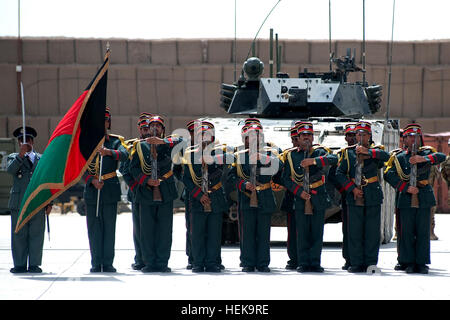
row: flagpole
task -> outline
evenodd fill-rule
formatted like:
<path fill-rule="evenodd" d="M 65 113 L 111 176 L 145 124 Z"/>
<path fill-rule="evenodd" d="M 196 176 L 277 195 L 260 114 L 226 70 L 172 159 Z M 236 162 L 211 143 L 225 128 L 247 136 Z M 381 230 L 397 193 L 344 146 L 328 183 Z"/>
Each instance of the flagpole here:
<path fill-rule="evenodd" d="M 98 179 L 99 183 L 102 182 L 102 170 L 103 156 L 100 156 L 99 176 Z M 99 215 L 99 211 L 100 193 L 101 189 L 98 189 L 97 196 L 96 213 L 96 214 L 97 219 Z M 103 145 L 102 146 L 103 148 Z"/>
<path fill-rule="evenodd" d="M 26 142 L 26 132 L 25 115 L 25 110 L 24 93 L 23 84 L 24 83 L 20 82 L 21 90 L 21 94 L 22 112 L 22 118 L 23 136 L 23 144 L 27 143 Z"/>

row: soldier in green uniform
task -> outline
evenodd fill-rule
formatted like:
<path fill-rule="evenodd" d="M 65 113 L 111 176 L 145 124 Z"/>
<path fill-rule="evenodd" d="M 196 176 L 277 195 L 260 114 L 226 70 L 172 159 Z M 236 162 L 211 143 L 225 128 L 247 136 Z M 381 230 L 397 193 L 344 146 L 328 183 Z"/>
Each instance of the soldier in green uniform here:
<path fill-rule="evenodd" d="M 7 156 L 7 172 L 13 176 L 13 185 L 11 189 L 8 207 L 11 211 L 11 247 L 14 266 L 10 271 L 12 273 L 23 273 L 27 272 L 34 273 L 41 273 L 42 254 L 43 250 L 45 223 L 45 213 L 49 214 L 51 210 L 51 204 L 33 217 L 18 233 L 14 233 L 20 212 L 19 211 L 23 197 L 35 169 L 41 156 L 33 148 L 34 138 L 38 135 L 35 129 L 27 126 L 25 129 L 25 144 L 23 140 L 24 133 L 22 127 L 16 129 L 13 134 L 18 140 L 20 149 L 19 153 L 13 153 Z"/>
<path fill-rule="evenodd" d="M 214 130 L 214 124 L 204 121 L 196 127 L 196 135 L 198 144 L 186 149 L 184 157 L 184 161 L 185 167 L 183 180 L 186 187 L 186 194 L 189 198 L 190 216 L 190 231 L 191 247 L 193 258 L 193 272 L 220 272 L 221 268 L 220 264 L 222 217 L 228 208 L 227 203 L 222 185 L 222 178 L 227 161 L 231 163 L 233 159 L 232 155 L 224 153 L 222 145 L 215 143 Z"/>
<path fill-rule="evenodd" d="M 132 139 L 126 141 L 119 149 L 120 151 L 129 153 L 128 160 L 120 162 L 119 170 L 123 177 L 129 188 L 128 190 L 127 199 L 131 202 L 132 208 L 133 236 L 133 241 L 135 249 L 135 253 L 134 262 L 131 266 L 133 270 L 141 270 L 144 266 L 140 241 L 140 225 L 139 204 L 135 198 L 135 187 L 137 186 L 137 182 L 131 174 L 129 168 L 130 164 L 131 154 L 133 151 L 132 145 L 138 139 Z M 150 136 L 149 125 L 149 119 L 152 115 L 150 113 L 142 112 L 137 123 L 140 135 L 140 139 L 144 139 Z"/>
<path fill-rule="evenodd" d="M 238 212 L 240 232 L 240 241 L 241 253 L 240 257 L 242 270 L 244 272 L 254 272 L 255 268 L 260 272 L 271 272 L 268 266 L 270 262 L 270 232 L 271 214 L 275 211 L 276 207 L 274 196 L 271 187 L 271 182 L 272 178 L 281 169 L 282 164 L 278 157 L 278 151 L 264 143 L 264 138 L 261 125 L 255 122 L 248 125 L 244 125 L 241 132 L 243 136 L 244 144 L 244 149 L 236 152 L 233 167 L 230 173 L 230 177 L 237 188 L 238 192 Z"/>
<path fill-rule="evenodd" d="M 136 200 L 140 205 L 141 248 L 145 266 L 141 271 L 145 273 L 152 272 L 171 272 L 168 263 L 170 255 L 172 240 L 173 210 L 173 202 L 177 196 L 177 192 L 173 175 L 171 153 L 174 146 L 183 140 L 173 137 L 164 137 L 165 127 L 163 118 L 154 114 L 149 120 L 151 136 L 142 141 L 136 141 L 133 146 L 135 150 L 130 163 L 130 172 L 138 183 L 136 187 Z"/>
<path fill-rule="evenodd" d="M 286 188 L 281 208 L 281 210 L 286 212 L 287 226 L 287 252 L 289 259 L 286 265 L 285 269 L 290 270 L 296 270 L 298 266 L 297 263 L 297 254 L 296 225 L 294 203 L 294 195 Z M 290 134 L 293 147 L 287 149 L 283 151 L 281 159 L 283 163 L 287 160 L 283 157 L 287 152 L 287 150 L 295 149 L 299 147 L 298 125 L 301 122 L 296 122 L 290 130 Z"/>
<path fill-rule="evenodd" d="M 348 227 L 347 204 L 345 198 L 344 186 L 339 184 L 336 178 L 336 171 L 338 165 L 335 165 L 330 168 L 328 175 L 328 178 L 332 185 L 337 189 L 341 196 L 342 217 L 342 228 L 343 238 L 342 253 L 345 263 L 342 269 L 347 271 L 350 266 L 350 258 L 348 250 Z M 347 146 L 352 146 L 357 143 L 356 138 L 356 134 L 355 130 L 356 124 L 352 123 L 345 126 L 345 139 L 347 143 Z M 341 162 L 343 154 L 344 149 L 341 149 L 338 153 L 338 164 Z"/>
<path fill-rule="evenodd" d="M 356 124 L 357 139 L 358 145 L 349 147 L 345 149 L 340 163 L 336 172 L 336 178 L 341 186 L 343 186 L 346 193 L 347 210 L 348 218 L 348 246 L 351 266 L 347 270 L 352 273 L 365 272 L 368 267 L 377 265 L 380 242 L 381 205 L 383 201 L 383 193 L 378 178 L 378 171 L 389 158 L 389 153 L 385 152 L 383 146 L 376 146 L 372 143 L 371 136 L 371 125 L 369 122 L 361 121 Z M 360 182 L 358 186 L 358 163 L 361 170 L 359 174 Z M 362 204 L 357 200 L 362 200 Z"/>
<path fill-rule="evenodd" d="M 184 188 L 180 198 L 184 202 L 185 208 L 185 214 L 186 236 L 186 242 L 185 251 L 188 258 L 188 263 L 186 269 L 190 270 L 192 269 L 193 257 L 191 248 L 190 225 L 191 220 L 190 217 L 190 213 L 189 194 L 186 193 L 186 188 Z M 184 156 L 184 150 L 181 150 L 178 156 L 179 163 L 175 164 L 174 162 L 173 171 L 175 176 L 179 181 L 183 181 L 185 166 L 181 160 Z M 194 146 L 194 128 L 197 121 L 195 120 L 190 120 L 186 125 L 186 129 L 188 130 L 190 137 L 190 146 Z"/>
<path fill-rule="evenodd" d="M 417 273 L 428 274 L 428 269 L 427 264 L 430 264 L 430 213 L 431 209 L 436 203 L 432 188 L 429 183 L 430 166 L 438 164 L 445 160 L 445 155 L 438 152 L 432 147 L 422 146 L 423 142 L 420 125 L 414 123 L 406 126 L 404 129 L 405 142 L 407 150 L 392 155 L 387 164 L 387 167 L 384 174 L 386 181 L 398 191 L 398 195 L 397 206 L 399 210 L 401 225 L 399 237 L 399 256 L 398 260 L 407 265 L 406 270 L 407 273 Z M 411 180 L 411 172 L 414 165 L 417 166 L 416 182 Z M 416 194 L 419 202 L 416 208 L 413 199 Z M 416 146 L 418 154 L 412 155 Z M 411 185 L 415 182 L 416 186 Z"/>
<path fill-rule="evenodd" d="M 87 207 L 87 225 L 91 257 L 91 272 L 117 272 L 113 266 L 115 241 L 115 233 L 117 213 L 117 202 L 121 200 L 121 190 L 116 171 L 119 166 L 119 161 L 125 161 L 128 156 L 126 152 L 118 150 L 124 140 L 122 136 L 107 134 L 111 127 L 111 114 L 110 109 L 106 106 L 105 119 L 105 139 L 103 147 L 99 149 L 99 153 L 92 162 L 83 177 L 85 182 L 84 197 Z"/>
<path fill-rule="evenodd" d="M 306 272 L 325 272 L 321 265 L 321 255 L 323 240 L 323 232 L 325 212 L 330 203 L 325 187 L 325 177 L 322 168 L 337 163 L 337 157 L 328 150 L 319 145 L 313 145 L 313 125 L 309 122 L 299 122 L 297 128 L 299 139 L 299 147 L 290 149 L 285 152 L 283 156 L 285 160 L 282 177 L 284 186 L 293 194 L 295 198 L 294 202 L 296 226 L 297 254 L 298 259 L 297 264 L 297 271 L 301 273 Z M 307 179 L 309 175 L 309 193 L 305 191 L 304 179 L 306 174 Z M 310 203 L 313 207 L 310 213 L 305 206 Z"/>

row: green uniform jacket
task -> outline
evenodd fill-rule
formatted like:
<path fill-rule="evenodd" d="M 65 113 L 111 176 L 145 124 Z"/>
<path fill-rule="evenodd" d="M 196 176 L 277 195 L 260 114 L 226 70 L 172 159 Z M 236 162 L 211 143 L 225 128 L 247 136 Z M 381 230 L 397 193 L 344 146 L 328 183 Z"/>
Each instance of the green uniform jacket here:
<path fill-rule="evenodd" d="M 336 178 L 339 184 L 344 187 L 346 194 L 346 201 L 349 206 L 355 206 L 355 201 L 352 191 L 356 186 L 352 179 L 355 179 L 356 165 L 357 160 L 356 153 L 356 146 L 352 146 L 345 149 L 340 163 L 336 171 Z M 378 170 L 383 167 L 385 162 L 389 159 L 389 153 L 383 150 L 382 147 L 372 145 L 368 150 L 368 156 L 371 158 L 363 160 L 362 177 L 368 179 L 378 176 Z M 365 206 L 369 206 L 380 205 L 383 201 L 383 193 L 379 181 L 369 183 L 363 187 L 364 197 L 364 202 Z"/>
<path fill-rule="evenodd" d="M 251 193 L 246 189 L 246 185 L 250 182 L 250 166 L 248 149 L 235 152 L 235 162 L 233 163 L 233 167 L 230 173 L 230 177 L 232 184 L 238 189 L 238 203 L 241 210 L 250 209 L 250 197 Z M 273 177 L 281 170 L 283 165 L 278 156 L 278 152 L 276 149 L 269 147 L 264 147 L 263 153 L 266 154 L 266 159 L 263 159 L 257 162 L 257 184 L 264 185 L 271 182 Z M 268 189 L 257 191 L 258 205 L 258 212 L 270 214 L 276 210 L 276 202 L 271 187 Z M 268 170 L 269 166 L 273 169 Z"/>
<path fill-rule="evenodd" d="M 110 137 L 105 139 L 104 146 L 105 148 L 113 150 L 112 156 L 104 156 L 102 166 L 102 176 L 116 172 L 119 165 L 119 161 L 126 161 L 128 154 L 122 149 L 118 149 L 121 145 L 121 141 L 119 137 L 111 135 L 108 136 Z M 97 202 L 97 197 L 98 191 L 91 182 L 95 178 L 98 176 L 99 171 L 100 157 L 97 155 L 94 159 L 83 177 L 86 183 L 84 193 L 84 198 L 87 205 L 95 205 Z M 116 175 L 114 177 L 104 180 L 104 185 L 100 192 L 100 203 L 111 204 L 121 200 L 121 190 L 119 181 Z"/>
<path fill-rule="evenodd" d="M 196 211 L 203 211 L 203 206 L 200 201 L 201 198 L 204 194 L 201 187 L 202 170 L 201 159 L 202 153 L 198 146 L 194 146 L 185 150 L 185 154 L 183 182 L 186 188 L 186 194 L 188 195 L 191 208 Z M 213 156 L 214 162 L 207 165 L 208 171 L 208 189 L 223 183 L 222 182 L 222 178 L 227 159 L 232 159 L 232 155 L 223 152 L 223 145 L 219 145 L 211 151 L 211 156 Z M 227 211 L 228 207 L 223 185 L 220 188 L 207 194 L 211 201 L 211 207 L 213 212 L 223 213 Z M 222 152 L 215 152 L 219 150 Z"/>
<path fill-rule="evenodd" d="M 151 187 L 147 185 L 148 180 L 151 179 L 151 161 L 152 157 L 151 152 L 151 145 L 144 141 L 140 141 L 135 144 L 136 151 L 131 158 L 130 169 L 131 174 L 137 182 L 135 189 L 136 201 L 142 203 L 149 205 L 159 205 L 161 202 L 157 202 L 153 201 L 153 191 Z M 162 203 L 165 203 L 175 200 L 178 196 L 174 178 L 172 171 L 172 164 L 171 153 L 174 146 L 183 141 L 181 138 L 175 137 L 165 138 L 166 144 L 156 145 L 157 157 L 157 175 L 160 180 L 159 188 L 162 196 Z"/>
<path fill-rule="evenodd" d="M 411 167 L 409 160 L 412 154 L 406 150 L 392 155 L 388 163 L 384 176 L 385 180 L 398 192 L 397 208 L 411 208 L 411 194 L 406 191 L 410 185 L 409 178 Z M 437 152 L 431 147 L 421 147 L 417 154 L 425 158 L 427 162 L 417 164 L 417 181 L 428 180 L 431 166 L 441 163 L 445 160 L 445 154 Z M 436 202 L 433 191 L 432 186 L 428 184 L 422 187 L 419 187 L 419 193 L 418 195 L 420 208 L 425 208 L 435 206 Z"/>
<path fill-rule="evenodd" d="M 41 156 L 40 154 L 36 153 L 34 164 L 26 157 L 20 158 L 18 153 L 11 153 L 7 158 L 7 172 L 13 176 L 13 183 L 12 187 L 10 191 L 10 196 L 8 204 L 8 208 L 12 210 L 19 210 L 24 194 L 31 179 L 33 173 Z"/>
<path fill-rule="evenodd" d="M 301 161 L 307 158 L 315 158 L 316 165 L 309 166 L 310 178 L 310 184 L 324 179 L 324 175 L 323 168 L 337 163 L 337 157 L 327 151 L 324 147 L 315 145 L 307 156 L 304 151 L 302 151 L 296 148 L 292 148 L 285 151 L 283 157 L 285 161 L 282 177 L 283 184 L 294 196 L 294 202 L 295 208 L 303 208 L 305 204 L 304 200 L 300 196 L 303 191 L 303 185 L 304 169 L 300 165 Z M 312 204 L 315 209 L 320 210 L 324 210 L 329 207 L 330 203 L 326 190 L 325 185 L 325 184 L 310 190 Z M 297 176 L 297 181 L 294 181 L 293 177 Z"/>

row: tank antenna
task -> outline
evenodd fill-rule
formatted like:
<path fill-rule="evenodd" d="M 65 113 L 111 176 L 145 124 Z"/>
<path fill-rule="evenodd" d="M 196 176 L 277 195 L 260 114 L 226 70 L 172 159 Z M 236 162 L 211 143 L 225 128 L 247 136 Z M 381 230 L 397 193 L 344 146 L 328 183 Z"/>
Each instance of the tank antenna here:
<path fill-rule="evenodd" d="M 331 73 L 332 69 L 332 51 L 331 34 L 331 0 L 329 0 L 329 70 Z"/>
<path fill-rule="evenodd" d="M 281 1 L 282 0 L 278 0 L 277 2 L 272 8 L 267 15 L 263 21 L 256 34 L 252 42 L 252 45 L 251 45 L 246 58 L 245 60 L 247 60 L 248 59 L 253 46 L 259 33 L 266 21 L 277 6 Z"/>
<path fill-rule="evenodd" d="M 388 65 L 389 63 L 388 80 L 388 87 L 387 98 L 386 117 L 386 121 L 390 120 L 389 119 L 390 111 L 390 94 L 391 84 L 392 64 L 392 57 L 393 47 L 394 27 L 395 7 L 395 0 L 393 0 L 392 21 L 391 39 L 390 43 L 389 52 L 389 60 Z"/>
<path fill-rule="evenodd" d="M 237 79 L 237 63 L 236 54 L 237 36 L 237 0 L 235 0 L 234 3 L 234 46 L 233 51 L 234 69 L 234 83 L 236 83 Z"/>
<path fill-rule="evenodd" d="M 363 32 L 362 51 L 362 63 L 363 71 L 362 69 L 363 77 L 363 87 L 366 87 L 366 50 L 365 31 L 365 0 L 363 0 Z"/>

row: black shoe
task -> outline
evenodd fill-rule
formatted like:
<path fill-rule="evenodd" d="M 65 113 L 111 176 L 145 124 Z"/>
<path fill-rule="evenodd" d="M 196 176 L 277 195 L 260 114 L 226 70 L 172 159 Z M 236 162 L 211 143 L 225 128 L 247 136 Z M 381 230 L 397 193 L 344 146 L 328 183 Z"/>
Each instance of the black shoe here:
<path fill-rule="evenodd" d="M 98 273 L 102 271 L 102 270 L 101 266 L 93 266 L 90 270 L 91 273 Z"/>
<path fill-rule="evenodd" d="M 253 272 L 255 271 L 255 267 L 243 267 L 242 270 L 242 272 Z"/>
<path fill-rule="evenodd" d="M 320 273 L 324 273 L 324 268 L 320 266 L 311 266 L 310 268 L 310 272 Z"/>
<path fill-rule="evenodd" d="M 220 266 L 210 266 L 205 268 L 205 272 L 218 273 L 220 273 L 222 269 L 221 268 Z"/>
<path fill-rule="evenodd" d="M 42 269 L 38 266 L 29 266 L 28 271 L 30 273 L 42 273 Z"/>
<path fill-rule="evenodd" d="M 10 272 L 13 273 L 25 273 L 27 272 L 27 268 L 25 267 L 14 267 L 10 269 Z"/>
<path fill-rule="evenodd" d="M 406 273 L 410 274 L 415 273 L 416 269 L 415 271 L 415 267 L 412 263 L 411 265 L 408 265 L 405 270 Z"/>
<path fill-rule="evenodd" d="M 257 270 L 259 272 L 267 273 L 270 272 L 270 268 L 266 266 L 262 266 L 264 267 L 258 267 Z"/>
<path fill-rule="evenodd" d="M 394 268 L 394 270 L 399 271 L 405 271 L 408 266 L 408 265 L 400 263 L 397 263 Z"/>
<path fill-rule="evenodd" d="M 350 266 L 351 266 L 349 261 L 346 261 L 344 265 L 342 266 L 342 270 L 348 270 Z"/>
<path fill-rule="evenodd" d="M 220 270 L 225 270 L 225 266 L 222 264 L 219 265 Z"/>
<path fill-rule="evenodd" d="M 155 268 L 150 266 L 145 265 L 147 266 L 145 266 L 140 270 L 144 273 L 158 272 L 159 271 Z"/>
<path fill-rule="evenodd" d="M 292 264 L 288 263 L 285 267 L 286 270 L 295 270 L 297 269 L 297 265 Z"/>
<path fill-rule="evenodd" d="M 429 270 L 429 268 L 425 265 L 416 265 L 415 268 L 416 273 L 424 274 L 428 274 Z"/>
<path fill-rule="evenodd" d="M 103 266 L 102 270 L 103 272 L 114 273 L 118 271 L 111 265 L 107 265 L 109 266 Z"/>
<path fill-rule="evenodd" d="M 190 263 L 188 263 L 187 267 L 186 265 L 186 270 L 192 270 L 193 269 L 193 265 Z"/>
<path fill-rule="evenodd" d="M 164 267 L 157 268 L 159 269 L 159 272 L 168 273 L 172 272 L 171 271 L 171 268 L 170 268 L 166 266 Z"/>
<path fill-rule="evenodd" d="M 363 266 L 350 266 L 347 271 L 350 273 L 362 273 L 366 272 L 366 268 Z"/>
<path fill-rule="evenodd" d="M 202 266 L 195 266 L 197 267 L 192 267 L 192 272 L 197 273 L 201 273 L 205 271 L 205 268 Z"/>
<path fill-rule="evenodd" d="M 308 266 L 298 266 L 296 270 L 298 271 L 296 272 L 302 273 L 309 272 L 310 270 Z"/>
<path fill-rule="evenodd" d="M 140 270 L 144 267 L 146 266 L 142 263 L 133 263 L 131 266 L 133 270 Z"/>

